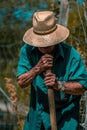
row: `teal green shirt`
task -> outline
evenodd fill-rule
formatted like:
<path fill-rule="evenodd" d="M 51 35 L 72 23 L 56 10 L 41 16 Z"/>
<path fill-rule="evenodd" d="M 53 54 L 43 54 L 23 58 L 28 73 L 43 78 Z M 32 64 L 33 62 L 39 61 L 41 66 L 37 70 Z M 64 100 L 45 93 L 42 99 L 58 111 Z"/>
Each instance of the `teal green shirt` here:
<path fill-rule="evenodd" d="M 56 45 L 56 49 L 54 57 L 53 64 L 52 72 L 55 74 L 56 74 L 57 80 L 62 81 L 68 82 L 73 81 L 71 82 L 76 81 L 82 85 L 83 85 L 84 88 L 87 89 L 87 73 L 82 59 L 78 52 L 72 47 L 64 43 L 61 43 Z M 41 130 L 41 124 L 43 123 L 45 130 L 50 130 L 50 118 L 48 100 L 48 89 L 45 85 L 44 80 L 44 75 L 45 74 L 41 73 L 35 78 L 31 85 L 31 93 L 30 106 L 29 113 L 27 117 L 26 124 L 25 122 L 24 130 Z M 58 130 L 77 130 L 79 119 L 79 103 L 81 96 L 78 96 L 66 94 L 63 92 L 54 90 L 55 101 L 56 107 L 56 114 L 57 120 Z M 22 75 L 22 74 L 27 72 L 31 69 L 37 64 L 39 60 L 42 55 L 36 47 L 33 47 L 27 44 L 25 44 L 21 49 L 20 53 L 20 57 L 18 65 L 18 76 Z"/>

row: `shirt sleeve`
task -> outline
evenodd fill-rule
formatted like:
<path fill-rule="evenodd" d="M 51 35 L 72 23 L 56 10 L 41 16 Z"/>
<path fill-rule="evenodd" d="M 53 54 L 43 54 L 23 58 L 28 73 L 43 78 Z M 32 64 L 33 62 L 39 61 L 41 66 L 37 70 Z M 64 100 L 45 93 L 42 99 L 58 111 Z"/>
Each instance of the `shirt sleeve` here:
<path fill-rule="evenodd" d="M 30 57 L 28 51 L 27 53 L 27 49 L 26 46 L 23 46 L 20 51 L 20 56 L 18 64 L 17 75 L 18 76 L 22 75 L 24 73 L 28 72 L 32 67 L 30 61 Z"/>
<path fill-rule="evenodd" d="M 76 81 L 82 85 L 86 90 L 87 88 L 87 73 L 85 65 L 81 57 L 80 56 L 78 60 L 74 58 L 72 60 L 70 65 L 69 70 L 68 80 L 71 81 Z"/>

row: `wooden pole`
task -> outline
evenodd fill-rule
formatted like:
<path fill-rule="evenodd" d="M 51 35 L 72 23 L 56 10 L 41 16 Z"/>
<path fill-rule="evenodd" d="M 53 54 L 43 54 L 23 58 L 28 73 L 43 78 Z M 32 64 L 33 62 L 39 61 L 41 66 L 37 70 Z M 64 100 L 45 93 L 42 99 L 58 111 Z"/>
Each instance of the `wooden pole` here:
<path fill-rule="evenodd" d="M 56 116 L 55 103 L 54 97 L 54 93 L 53 89 L 49 88 L 48 91 L 48 100 L 49 104 L 50 118 L 51 126 L 51 130 L 57 130 L 57 125 Z M 49 69 L 45 72 L 47 73 L 51 71 L 51 69 Z"/>
<path fill-rule="evenodd" d="M 49 88 L 48 91 L 48 100 L 49 104 L 50 118 L 51 126 L 51 130 L 58 130 L 57 127 L 56 113 L 55 104 L 54 93 L 53 89 Z M 67 25 L 68 15 L 68 0 L 62 0 L 61 3 L 60 12 L 60 16 L 59 23 L 65 26 Z M 49 1 L 51 2 L 51 8 L 53 11 L 54 7 L 54 0 Z M 49 69 L 45 72 L 47 73 L 51 71 L 51 69 Z"/>
<path fill-rule="evenodd" d="M 48 91 L 48 100 L 49 104 L 50 118 L 51 126 L 51 130 L 57 130 L 57 125 L 56 116 L 55 103 L 54 97 L 54 93 L 53 89 L 49 88 Z M 50 7 L 53 12 L 54 9 L 54 0 L 50 0 Z M 46 73 L 51 72 L 51 69 L 48 69 L 46 72 Z"/>
<path fill-rule="evenodd" d="M 68 0 L 61 0 L 60 8 L 59 21 L 58 23 L 62 25 L 67 26 L 68 20 L 69 8 L 69 4 Z"/>

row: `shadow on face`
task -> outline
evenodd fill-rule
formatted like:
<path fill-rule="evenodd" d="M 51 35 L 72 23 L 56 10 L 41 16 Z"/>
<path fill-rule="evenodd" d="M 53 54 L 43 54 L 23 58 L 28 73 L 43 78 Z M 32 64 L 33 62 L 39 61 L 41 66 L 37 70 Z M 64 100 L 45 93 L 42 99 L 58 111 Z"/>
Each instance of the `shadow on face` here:
<path fill-rule="evenodd" d="M 41 53 L 46 54 L 52 54 L 55 50 L 55 46 L 51 46 L 47 47 L 40 47 L 38 48 Z"/>

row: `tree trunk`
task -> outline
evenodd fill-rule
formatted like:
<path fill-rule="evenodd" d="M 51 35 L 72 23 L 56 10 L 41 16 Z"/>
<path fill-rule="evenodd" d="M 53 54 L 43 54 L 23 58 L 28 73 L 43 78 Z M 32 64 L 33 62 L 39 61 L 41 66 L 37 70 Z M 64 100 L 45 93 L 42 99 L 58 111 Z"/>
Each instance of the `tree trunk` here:
<path fill-rule="evenodd" d="M 69 3 L 68 0 L 61 0 L 60 8 L 59 21 L 58 23 L 62 25 L 67 26 L 68 20 L 69 7 Z"/>

